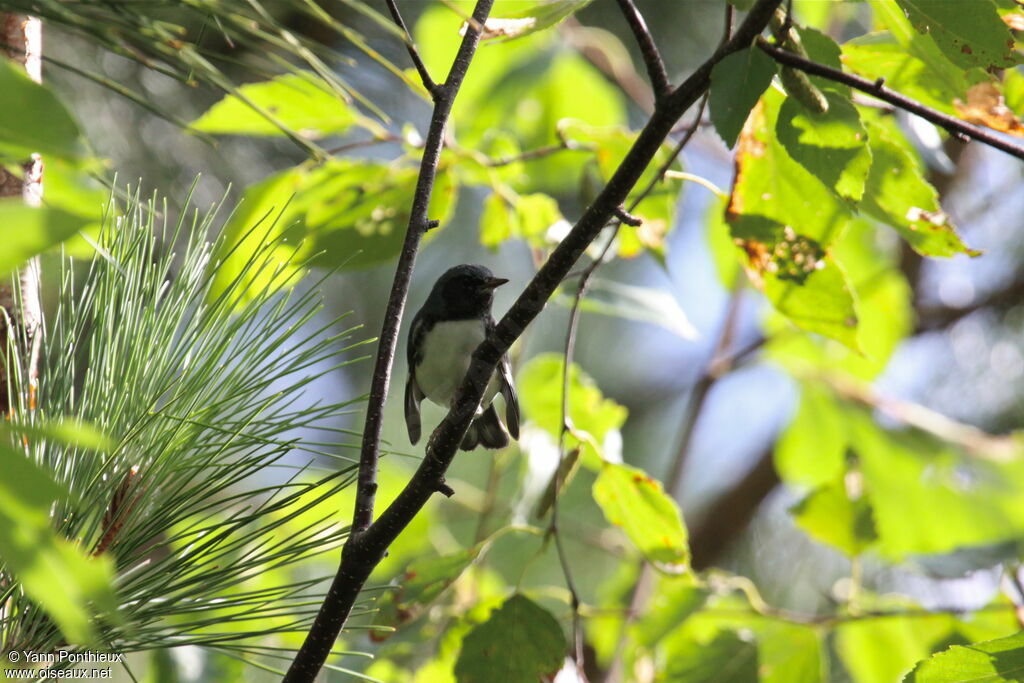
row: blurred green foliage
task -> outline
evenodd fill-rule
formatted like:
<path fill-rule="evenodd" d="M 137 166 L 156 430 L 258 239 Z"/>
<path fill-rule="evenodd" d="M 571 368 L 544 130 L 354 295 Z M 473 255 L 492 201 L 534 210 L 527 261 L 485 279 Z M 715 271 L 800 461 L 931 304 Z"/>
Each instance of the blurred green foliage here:
<path fill-rule="evenodd" d="M 809 79 L 828 104 L 826 112 L 809 104 L 764 53 L 751 46 L 717 63 L 711 77 L 710 122 L 732 152 L 735 175 L 727 200 L 713 199 L 704 222 L 710 254 L 725 289 L 760 294 L 757 349 L 798 390 L 797 407 L 770 447 L 792 524 L 807 543 L 841 563 L 845 576 L 810 614 L 773 606 L 759 593 L 757 561 L 746 572 L 694 571 L 698 525 L 622 438 L 635 405 L 662 400 L 604 392 L 595 376 L 563 355 L 528 344 L 516 377 L 525 419 L 521 443 L 492 458 L 483 487 L 453 477 L 455 501 L 426 509 L 392 546 L 330 665 L 343 674 L 400 682 L 503 680 L 533 682 L 563 667 L 577 609 L 592 666 L 630 681 L 893 681 L 1014 680 L 1023 654 L 1012 591 L 971 612 L 922 607 L 907 595 L 880 595 L 864 579 L 865 564 L 887 571 L 968 557 L 967 569 L 1000 565 L 1009 577 L 1018 570 L 1024 529 L 1024 450 L 1016 433 L 993 436 L 912 403 L 884 400 L 876 386 L 914 330 L 917 292 L 908 259 L 980 256 L 957 232 L 916 144 L 894 113 L 819 76 Z M 177 644 L 177 628 L 215 653 L 203 674 L 210 680 L 242 679 L 248 673 L 225 655 L 276 667 L 298 643 L 332 563 L 313 556 L 345 536 L 334 520 L 352 509 L 347 463 L 334 475 L 243 491 L 215 464 L 220 450 L 254 427 L 245 471 L 291 447 L 281 424 L 261 417 L 247 372 L 270 358 L 255 344 L 225 361 L 206 346 L 209 330 L 186 323 L 193 311 L 206 311 L 223 354 L 241 330 L 229 310 L 254 323 L 272 346 L 284 343 L 257 311 L 293 296 L 308 306 L 303 279 L 312 268 L 348 272 L 390 266 L 404 241 L 424 143 L 412 113 L 391 120 L 311 61 L 225 93 L 190 125 L 195 134 L 293 139 L 309 157 L 276 163 L 274 172 L 245 188 L 207 259 L 191 256 L 193 288 L 162 305 L 159 313 L 186 326 L 152 328 L 127 296 L 120 313 L 147 350 L 191 342 L 204 364 L 188 380 L 188 418 L 155 431 L 166 450 L 201 437 L 207 449 L 190 461 L 208 488 L 191 489 L 182 469 L 165 471 L 170 520 L 155 517 L 136 528 L 135 551 L 159 528 L 188 590 L 147 573 L 142 591 L 124 555 L 89 557 L 79 546 L 87 532 L 57 514 L 78 504 L 81 493 L 25 456 L 25 443 L 46 436 L 37 430 L 0 448 L 6 479 L 0 482 L 0 556 L 28 603 L 39 605 L 74 645 L 93 643 L 119 598 L 112 584 L 154 604 L 140 648 Z M 600 2 L 496 3 L 496 22 L 472 64 L 453 112 L 428 215 L 441 223 L 427 238 L 426 250 L 468 215 L 479 247 L 499 252 L 511 243 L 540 263 L 619 166 L 638 135 L 644 109 L 621 70 L 594 57 L 595 34 L 604 56 L 629 53 L 612 33 L 584 25 Z M 811 59 L 874 79 L 953 116 L 973 85 L 991 83 L 1018 117 L 1024 104 L 1019 37 L 1006 27 L 1018 7 L 1010 1 L 878 0 L 870 4 L 796 1 L 796 29 Z M 103 215 L 107 227 L 137 220 L 94 181 L 103 170 L 55 93 L 0 63 L 0 87 L 22 105 L 0 111 L 0 161 L 13 170 L 28 153 L 42 153 L 47 163 L 46 203 L 35 209 L 7 199 L 0 206 L 0 275 L 60 243 L 101 269 L 108 254 L 90 254 Z M 635 265 L 631 272 L 669 273 L 682 188 L 672 146 L 678 134 L 659 151 L 626 202 L 642 224 L 606 229 L 587 255 Z M 579 310 L 670 330 L 676 343 L 695 334 L 673 292 L 617 276 L 592 280 Z M 434 80 L 443 80 L 459 42 L 463 4 L 430 3 L 412 25 L 414 40 Z M 138 348 L 124 368 L 112 357 L 95 389 L 120 410 L 154 401 Z M 406 480 L 391 443 L 380 476 L 380 505 L 389 504 Z M 163 281 L 144 276 L 145 255 L 121 255 L 139 292 L 158 300 Z M 120 422 L 112 423 L 94 400 L 104 448 L 139 437 Z M 69 393 L 48 407 L 51 427 L 72 414 L 73 379 L 50 384 Z M 298 343 L 296 370 L 330 356 L 323 340 Z M 385 67 L 415 107 L 429 99 L 410 74 Z M 570 566 L 601 559 L 571 593 L 561 569 L 564 553 Z M 631 369 L 627 351 L 596 337 L 605 363 Z M 161 653 L 150 670 L 173 677 L 176 664 Z M 312 422 L 316 407 L 294 415 L 281 406 L 283 422 Z M 198 544 L 217 565 L 189 564 L 189 551 Z M 717 381 L 725 348 L 716 348 L 706 376 Z M 209 599 L 193 611 L 158 599 Z M 571 303 L 574 283 L 566 283 L 557 300 Z M 110 380 L 138 378 L 132 393 Z M 94 461 L 73 464 L 100 479 Z M 235 639 L 263 639 L 260 645 L 231 647 Z M 202 222 L 184 229 L 199 235 L 212 227 Z M 312 144 L 338 140 L 333 154 Z M 119 281 L 112 266 L 101 291 Z"/>

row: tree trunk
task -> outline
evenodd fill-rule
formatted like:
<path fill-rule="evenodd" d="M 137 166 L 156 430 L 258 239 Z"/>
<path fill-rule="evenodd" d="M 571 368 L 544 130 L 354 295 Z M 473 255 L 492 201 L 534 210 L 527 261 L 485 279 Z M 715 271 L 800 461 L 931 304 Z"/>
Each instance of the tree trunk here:
<path fill-rule="evenodd" d="M 14 279 L 0 284 L 0 348 L 5 361 L 0 367 L 0 415 L 12 415 L 18 408 L 18 399 L 11 394 L 11 376 L 19 366 L 29 386 L 28 409 L 33 409 L 35 403 L 39 357 L 41 346 L 42 312 L 40 297 L 40 264 L 38 258 L 32 258 L 17 274 L 17 286 Z M 42 82 L 42 26 L 39 19 L 15 13 L 0 14 L 2 33 L 2 51 L 7 58 L 23 66 L 30 77 L 37 82 Z M 42 179 L 43 165 L 40 156 L 35 154 L 22 165 L 23 176 L 19 177 L 0 168 L 0 198 L 20 197 L 30 206 L 39 206 L 42 198 Z M 16 101 L 7 106 L 20 106 Z"/>

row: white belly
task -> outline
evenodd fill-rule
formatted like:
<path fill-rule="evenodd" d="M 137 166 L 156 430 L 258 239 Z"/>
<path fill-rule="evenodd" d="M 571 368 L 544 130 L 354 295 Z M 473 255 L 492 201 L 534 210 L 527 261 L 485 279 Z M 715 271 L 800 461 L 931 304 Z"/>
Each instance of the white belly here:
<path fill-rule="evenodd" d="M 423 359 L 416 369 L 416 382 L 429 400 L 443 407 L 450 408 L 455 392 L 468 371 L 472 353 L 486 337 L 483 323 L 477 320 L 438 322 L 426 336 L 423 351 Z M 493 374 L 480 405 L 485 408 L 490 404 L 498 388 L 497 378 Z"/>

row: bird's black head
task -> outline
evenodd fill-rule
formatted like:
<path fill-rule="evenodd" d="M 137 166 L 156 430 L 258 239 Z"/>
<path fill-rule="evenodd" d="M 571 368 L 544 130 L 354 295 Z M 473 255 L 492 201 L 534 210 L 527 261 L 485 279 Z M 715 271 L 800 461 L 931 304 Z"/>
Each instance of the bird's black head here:
<path fill-rule="evenodd" d="M 451 268 L 442 275 L 435 284 L 424 307 L 425 310 L 444 319 L 468 319 L 482 316 L 490 311 L 493 301 L 494 289 L 509 280 L 501 278 L 496 278 L 488 268 L 478 265 L 463 264 Z"/>

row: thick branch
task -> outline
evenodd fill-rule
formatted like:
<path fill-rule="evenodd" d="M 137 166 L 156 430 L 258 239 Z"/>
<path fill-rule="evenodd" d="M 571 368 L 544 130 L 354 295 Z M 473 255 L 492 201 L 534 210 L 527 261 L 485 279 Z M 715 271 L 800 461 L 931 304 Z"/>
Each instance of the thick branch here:
<path fill-rule="evenodd" d="M 388 386 L 397 330 L 420 237 L 444 127 L 451 102 L 474 51 L 479 35 L 470 21 L 466 37 L 436 103 L 406 243 L 399 261 L 380 345 L 363 444 L 357 500 L 357 517 L 352 534 L 343 551 L 341 565 L 313 626 L 284 681 L 312 681 L 325 660 L 364 583 L 392 543 L 444 483 L 444 476 L 479 404 L 485 387 L 501 357 L 542 309 L 581 255 L 615 214 L 654 157 L 678 120 L 709 87 L 711 70 L 722 58 L 747 46 L 762 31 L 781 0 L 758 0 L 732 39 L 718 50 L 674 91 L 661 102 L 613 176 L 489 336 L 474 353 L 472 364 L 460 387 L 455 406 L 430 437 L 425 456 L 419 468 L 390 506 L 364 532 L 360 527 L 372 514 L 381 413 Z M 478 0 L 473 20 L 483 25 L 493 0 Z"/>
<path fill-rule="evenodd" d="M 633 0 L 618 0 L 619 5 L 636 39 L 650 79 L 656 102 L 660 101 L 670 93 L 671 87 L 664 62 L 644 19 L 634 4 Z"/>
<path fill-rule="evenodd" d="M 468 28 L 446 81 L 435 88 L 435 105 L 424 147 L 422 160 L 405 240 L 399 259 L 382 326 L 368 406 L 362 444 L 357 493 L 353 521 L 353 536 L 357 536 L 371 523 L 376 490 L 376 473 L 384 404 L 388 391 L 399 329 L 403 314 L 415 260 L 421 238 L 431 225 L 428 212 L 430 198 L 444 141 L 444 132 L 453 103 L 479 42 L 479 32 Z M 478 25 L 482 25 L 489 13 L 494 0 L 479 0 L 473 15 Z"/>
<path fill-rule="evenodd" d="M 795 68 L 810 74 L 850 86 L 927 120 L 956 136 L 970 138 L 1024 160 L 1024 147 L 1013 144 L 993 132 L 924 106 L 917 101 L 885 87 L 883 79 L 872 81 L 804 58 L 780 48 L 761 38 L 757 42 L 758 47 L 781 64 Z"/>
<path fill-rule="evenodd" d="M 343 551 L 342 562 L 312 627 L 284 679 L 289 682 L 313 681 L 328 656 L 337 636 L 348 617 L 359 591 L 384 552 L 370 561 L 352 562 L 363 554 L 358 548 L 360 539 L 372 519 L 377 486 L 376 479 L 384 405 L 388 391 L 400 324 L 402 319 L 420 240 L 431 225 L 428 209 L 444 139 L 444 131 L 455 99 L 479 43 L 480 31 L 476 28 L 483 25 L 493 5 L 493 0 L 478 0 L 473 15 L 445 82 L 433 88 L 434 109 L 425 143 L 406 236 L 398 262 L 379 341 L 363 437 L 351 535 Z"/>

